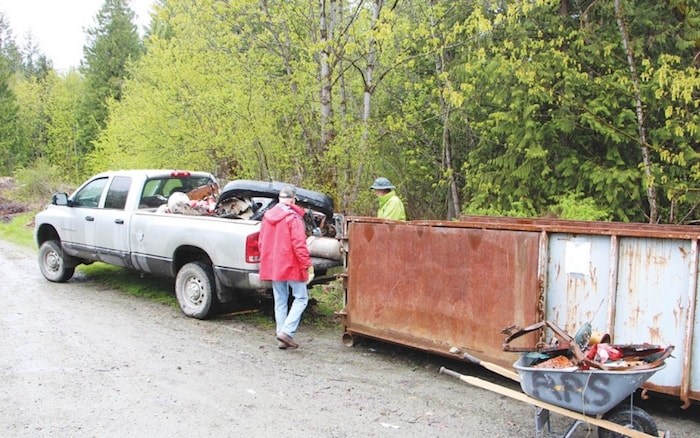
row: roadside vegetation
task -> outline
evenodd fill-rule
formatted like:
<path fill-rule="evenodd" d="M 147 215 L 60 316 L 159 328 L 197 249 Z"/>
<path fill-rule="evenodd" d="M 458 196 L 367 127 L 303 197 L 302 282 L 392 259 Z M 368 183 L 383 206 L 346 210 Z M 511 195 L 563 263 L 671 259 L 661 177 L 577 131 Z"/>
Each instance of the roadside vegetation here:
<path fill-rule="evenodd" d="M 9 23 L 0 15 L 0 176 L 31 171 L 75 185 L 97 171 L 118 168 L 184 168 L 210 171 L 223 180 L 238 178 L 283 180 L 332 195 L 340 212 L 372 216 L 377 202 L 368 188 L 376 176 L 388 176 L 405 202 L 409 219 L 453 219 L 470 214 L 687 224 L 700 219 L 700 11 L 696 2 L 675 0 L 605 1 L 553 0 L 457 0 L 353 1 L 165 0 L 157 1 L 148 32 L 139 36 L 127 0 L 104 0 L 94 26 L 87 30 L 81 68 L 59 73 L 34 46 L 18 47 Z"/>
<path fill-rule="evenodd" d="M 36 212 L 26 212 L 4 218 L 0 222 L 0 239 L 12 242 L 24 246 L 29 247 L 34 246 L 32 231 L 33 218 Z"/>

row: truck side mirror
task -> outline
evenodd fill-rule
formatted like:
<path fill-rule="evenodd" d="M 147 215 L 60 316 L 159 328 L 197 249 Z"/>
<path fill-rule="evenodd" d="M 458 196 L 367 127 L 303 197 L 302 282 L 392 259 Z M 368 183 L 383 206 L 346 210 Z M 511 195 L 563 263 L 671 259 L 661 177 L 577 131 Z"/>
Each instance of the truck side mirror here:
<path fill-rule="evenodd" d="M 68 195 L 65 193 L 56 193 L 52 195 L 52 199 L 51 203 L 54 205 L 63 206 L 67 206 L 68 204 Z"/>

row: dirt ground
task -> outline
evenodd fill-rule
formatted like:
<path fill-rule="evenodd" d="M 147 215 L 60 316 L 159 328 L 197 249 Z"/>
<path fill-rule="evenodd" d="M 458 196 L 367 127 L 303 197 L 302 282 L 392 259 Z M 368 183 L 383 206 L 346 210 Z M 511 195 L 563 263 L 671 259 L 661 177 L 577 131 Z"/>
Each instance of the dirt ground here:
<path fill-rule="evenodd" d="M 206 436 L 210 437 L 267 436 L 308 437 L 457 437 L 472 436 L 509 437 L 534 435 L 534 407 L 438 373 L 442 366 L 518 390 L 518 385 L 478 367 L 367 339 L 350 348 L 341 343 L 342 328 L 319 329 L 305 322 L 296 336 L 302 348 L 284 351 L 278 349 L 272 332 L 233 314 L 204 321 L 185 318 L 178 309 L 114 291 L 80 275 L 65 284 L 48 283 L 39 273 L 35 249 L 20 247 L 0 240 L 0 331 L 0 382 L 0 436 L 17 437 L 121 437 L 125 436 L 174 437 Z M 700 415 L 696 405 L 683 412 L 677 399 L 656 397 L 638 404 L 652 415 L 660 430 L 669 430 L 673 437 L 700 437 Z M 569 422 L 568 418 L 554 415 L 554 431 L 562 434 Z M 575 437 L 597 436 L 597 431 L 583 428 Z"/>
<path fill-rule="evenodd" d="M 25 203 L 17 202 L 12 199 L 9 191 L 14 188 L 15 182 L 13 178 L 9 177 L 0 177 L 0 221 L 10 220 L 13 215 L 28 211 L 30 207 Z"/>

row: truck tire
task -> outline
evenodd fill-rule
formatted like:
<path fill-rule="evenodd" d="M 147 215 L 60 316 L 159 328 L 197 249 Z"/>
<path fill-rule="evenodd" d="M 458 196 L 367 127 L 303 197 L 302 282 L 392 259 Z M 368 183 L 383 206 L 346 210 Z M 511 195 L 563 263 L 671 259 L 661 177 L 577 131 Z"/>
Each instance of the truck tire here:
<path fill-rule="evenodd" d="M 206 319 L 210 314 L 214 307 L 215 293 L 213 272 L 210 266 L 201 262 L 192 262 L 183 266 L 178 272 L 175 285 L 176 297 L 182 311 L 186 316 L 201 319 Z"/>
<path fill-rule="evenodd" d="M 650 415 L 642 409 L 625 403 L 614 408 L 603 416 L 603 419 L 622 425 L 630 429 L 642 432 L 654 436 L 658 436 L 658 431 L 656 423 Z M 599 428 L 598 434 L 600 438 L 616 438 L 626 436 L 610 431 Z"/>
<path fill-rule="evenodd" d="M 61 283 L 67 281 L 74 275 L 75 267 L 66 267 L 66 256 L 61 246 L 59 241 L 53 240 L 48 240 L 41 244 L 39 251 L 38 259 L 41 272 L 46 279 L 52 282 L 57 282 Z"/>

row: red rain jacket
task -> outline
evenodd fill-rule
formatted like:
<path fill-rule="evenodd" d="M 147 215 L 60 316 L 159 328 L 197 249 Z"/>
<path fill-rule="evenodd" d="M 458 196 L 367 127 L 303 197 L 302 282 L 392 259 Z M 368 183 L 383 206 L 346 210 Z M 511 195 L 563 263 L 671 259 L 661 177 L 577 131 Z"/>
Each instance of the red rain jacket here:
<path fill-rule="evenodd" d="M 304 210 L 296 205 L 287 205 L 279 203 L 264 214 L 259 235 L 260 263 L 259 275 L 262 280 L 283 281 L 306 281 L 308 276 L 308 268 L 312 263 L 306 242 L 305 226 L 303 220 Z"/>

